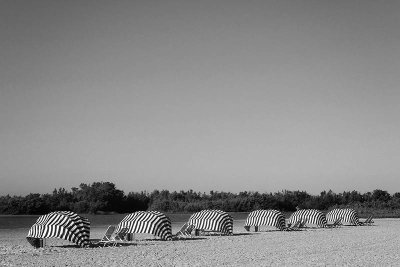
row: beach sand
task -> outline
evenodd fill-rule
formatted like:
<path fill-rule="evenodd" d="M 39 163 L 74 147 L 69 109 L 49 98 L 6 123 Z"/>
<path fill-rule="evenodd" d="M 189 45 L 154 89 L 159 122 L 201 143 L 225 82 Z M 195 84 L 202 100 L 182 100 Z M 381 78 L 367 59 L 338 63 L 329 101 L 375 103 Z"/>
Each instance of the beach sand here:
<path fill-rule="evenodd" d="M 171 241 L 154 240 L 151 235 L 136 235 L 136 240 L 117 247 L 78 248 L 68 241 L 57 239 L 47 239 L 45 248 L 35 249 L 26 241 L 25 237 L 29 229 L 0 230 L 0 266 L 219 266 L 223 265 L 228 266 L 319 266 L 323 265 L 350 266 L 396 266 L 400 264 L 400 219 L 374 219 L 376 225 L 370 226 L 344 226 L 339 228 L 329 229 L 309 228 L 302 231 L 283 232 L 261 228 L 261 232 L 246 232 L 243 227 L 244 221 L 234 221 L 234 236 L 201 236 L 190 239 Z M 101 239 L 106 227 L 91 228 L 91 239 Z M 172 229 L 175 234 L 180 229 Z"/>

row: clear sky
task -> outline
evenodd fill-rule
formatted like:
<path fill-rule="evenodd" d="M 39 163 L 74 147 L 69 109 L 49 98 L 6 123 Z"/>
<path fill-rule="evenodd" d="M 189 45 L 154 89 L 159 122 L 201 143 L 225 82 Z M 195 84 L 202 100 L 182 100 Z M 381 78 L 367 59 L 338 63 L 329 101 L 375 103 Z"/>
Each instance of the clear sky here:
<path fill-rule="evenodd" d="M 224 0 L 63 1 L 51 0 L 30 1 L 0 0 L 0 194 L 50 193 L 55 188 L 63 187 L 69 189 L 83 182 L 110 181 L 126 192 L 157 189 L 236 192 L 243 191 L 276 192 L 280 190 L 304 190 L 315 195 L 330 189 L 337 193 L 350 190 L 365 192 L 379 189 L 400 193 L 400 1 L 352 0 L 279 1 L 253 0 L 244 1 Z"/>

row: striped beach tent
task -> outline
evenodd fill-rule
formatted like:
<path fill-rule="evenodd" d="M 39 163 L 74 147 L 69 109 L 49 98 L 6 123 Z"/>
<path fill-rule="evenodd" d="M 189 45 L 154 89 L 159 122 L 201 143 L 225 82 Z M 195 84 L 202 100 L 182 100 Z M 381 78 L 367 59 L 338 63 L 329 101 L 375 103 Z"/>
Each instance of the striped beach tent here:
<path fill-rule="evenodd" d="M 290 217 L 288 222 L 289 224 L 293 224 L 300 220 L 305 222 L 306 224 L 310 225 L 316 225 L 319 227 L 326 227 L 327 225 L 327 221 L 325 216 L 321 211 L 314 209 L 302 209 L 293 213 Z"/>
<path fill-rule="evenodd" d="M 160 212 L 156 211 L 139 211 L 127 215 L 117 226 L 116 232 L 120 231 L 123 228 L 128 228 L 128 233 L 145 233 L 152 234 L 159 237 L 164 240 L 172 240 L 172 228 L 170 219 L 164 214 Z"/>
<path fill-rule="evenodd" d="M 223 211 L 219 210 L 202 210 L 202 211 L 195 213 L 189 218 L 188 223 L 194 225 L 196 229 L 219 232 L 226 235 L 233 235 L 233 220 L 231 216 L 227 213 Z"/>
<path fill-rule="evenodd" d="M 285 218 L 283 214 L 279 211 L 275 210 L 255 210 L 250 213 L 246 219 L 244 227 L 247 228 L 251 226 L 256 226 L 254 227 L 263 226 L 273 226 L 279 229 L 280 230 L 284 230 L 285 228 Z"/>
<path fill-rule="evenodd" d="M 39 217 L 35 223 L 30 229 L 27 236 L 27 240 L 34 246 L 36 246 L 38 240 L 46 238 L 59 238 L 64 239 L 77 244 L 82 247 L 85 247 L 89 245 L 90 231 L 90 223 L 87 218 L 82 217 L 75 213 L 70 211 L 55 211 Z"/>
<path fill-rule="evenodd" d="M 341 218 L 341 223 L 347 225 L 354 225 L 358 226 L 360 224 L 359 222 L 359 218 L 357 213 L 354 209 L 348 208 L 344 208 L 342 209 L 334 209 L 330 211 L 326 214 L 326 218 L 328 222 L 333 222 L 340 218 Z"/>

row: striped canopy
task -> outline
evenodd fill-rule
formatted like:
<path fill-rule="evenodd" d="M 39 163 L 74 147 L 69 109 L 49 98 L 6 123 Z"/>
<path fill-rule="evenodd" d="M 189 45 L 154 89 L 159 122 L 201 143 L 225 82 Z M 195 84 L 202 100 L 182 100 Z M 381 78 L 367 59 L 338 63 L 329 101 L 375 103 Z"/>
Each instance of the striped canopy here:
<path fill-rule="evenodd" d="M 245 222 L 245 227 L 248 226 L 259 226 L 263 225 L 268 226 L 272 226 L 276 227 L 281 230 L 285 230 L 285 218 L 283 214 L 279 211 L 275 210 L 255 210 L 257 211 L 252 211 L 248 216 Z"/>
<path fill-rule="evenodd" d="M 119 223 L 117 227 L 116 232 L 120 231 L 123 228 L 129 228 L 128 233 L 146 233 L 161 237 L 164 240 L 172 240 L 172 228 L 170 219 L 162 213 L 157 211 L 139 211 L 134 213 L 129 214 Z"/>
<path fill-rule="evenodd" d="M 57 211 L 44 215 L 40 216 L 35 223 L 30 229 L 27 236 L 27 240 L 33 245 L 36 243 L 35 240 L 45 238 L 59 238 L 64 239 L 77 244 L 82 247 L 85 247 L 89 245 L 90 229 L 90 223 L 87 218 L 82 217 L 75 213 L 70 211 Z"/>
<path fill-rule="evenodd" d="M 320 227 L 326 227 L 327 225 L 327 221 L 325 216 L 321 211 L 314 209 L 303 209 L 295 212 L 290 216 L 288 223 L 293 224 L 300 220 L 304 221 L 305 219 L 306 224 L 311 224 L 316 225 Z"/>
<path fill-rule="evenodd" d="M 354 209 L 346 208 L 344 209 L 334 209 L 327 213 L 326 218 L 328 222 L 333 222 L 340 218 L 341 218 L 341 222 L 342 224 L 353 225 L 359 225 L 359 218 L 357 213 Z"/>
<path fill-rule="evenodd" d="M 189 219 L 188 223 L 196 226 L 194 228 L 208 231 L 212 231 L 221 232 L 222 234 L 231 235 L 233 234 L 233 220 L 231 216 L 227 213 L 223 211 L 219 210 L 203 210 L 193 214 Z"/>

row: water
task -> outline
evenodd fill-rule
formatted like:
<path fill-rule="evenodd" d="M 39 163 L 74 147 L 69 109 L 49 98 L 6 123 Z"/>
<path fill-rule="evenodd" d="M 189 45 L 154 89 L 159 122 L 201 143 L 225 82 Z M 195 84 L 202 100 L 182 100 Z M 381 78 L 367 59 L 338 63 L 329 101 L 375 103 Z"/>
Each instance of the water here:
<path fill-rule="evenodd" d="M 36 221 L 40 215 L 0 215 L 0 229 L 12 229 L 25 228 L 29 229 Z M 127 214 L 98 215 L 86 214 L 81 215 L 85 217 L 90 221 L 92 227 L 101 227 L 119 223 Z M 171 220 L 173 226 L 180 226 L 184 224 L 188 220 L 192 213 L 165 213 Z M 228 213 L 233 217 L 234 221 L 237 220 L 244 220 L 247 218 L 248 212 L 241 213 Z"/>
<path fill-rule="evenodd" d="M 0 229 L 11 229 L 26 228 L 30 228 L 36 221 L 39 216 L 37 215 L 0 215 Z"/>

